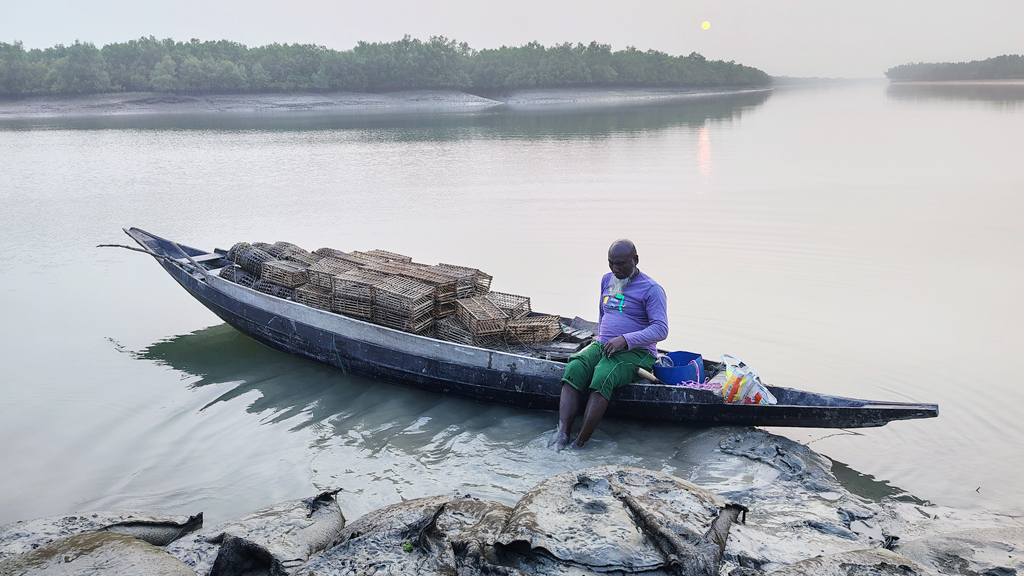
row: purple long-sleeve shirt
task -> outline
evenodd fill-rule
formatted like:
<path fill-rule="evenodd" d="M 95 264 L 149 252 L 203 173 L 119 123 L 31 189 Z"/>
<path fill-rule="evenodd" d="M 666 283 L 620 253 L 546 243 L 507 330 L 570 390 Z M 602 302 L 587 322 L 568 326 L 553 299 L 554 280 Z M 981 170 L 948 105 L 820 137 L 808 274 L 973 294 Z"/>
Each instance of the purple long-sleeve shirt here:
<path fill-rule="evenodd" d="M 598 342 L 605 343 L 618 336 L 624 336 L 629 349 L 644 348 L 657 355 L 656 344 L 668 336 L 667 301 L 664 289 L 646 274 L 639 271 L 620 296 L 612 295 L 609 289 L 613 277 L 611 273 L 605 274 L 601 282 L 601 299 L 600 304 Z"/>

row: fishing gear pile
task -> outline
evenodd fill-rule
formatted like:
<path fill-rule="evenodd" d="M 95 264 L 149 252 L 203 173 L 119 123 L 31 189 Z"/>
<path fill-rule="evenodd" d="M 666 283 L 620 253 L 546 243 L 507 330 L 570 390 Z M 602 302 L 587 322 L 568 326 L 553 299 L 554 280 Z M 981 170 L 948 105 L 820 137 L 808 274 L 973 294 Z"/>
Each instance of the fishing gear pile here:
<path fill-rule="evenodd" d="M 560 316 L 533 313 L 529 297 L 491 291 L 492 276 L 476 268 L 443 263 L 430 265 L 414 262 L 411 257 L 381 249 L 347 252 L 327 247 L 311 252 L 289 242 L 263 243 L 240 242 L 232 246 L 224 256 L 234 264 L 218 271 L 221 278 L 261 292 L 316 308 L 411 333 L 462 344 L 535 355 L 539 349 L 549 359 L 565 358 L 594 336 L 591 332 L 563 325 Z"/>

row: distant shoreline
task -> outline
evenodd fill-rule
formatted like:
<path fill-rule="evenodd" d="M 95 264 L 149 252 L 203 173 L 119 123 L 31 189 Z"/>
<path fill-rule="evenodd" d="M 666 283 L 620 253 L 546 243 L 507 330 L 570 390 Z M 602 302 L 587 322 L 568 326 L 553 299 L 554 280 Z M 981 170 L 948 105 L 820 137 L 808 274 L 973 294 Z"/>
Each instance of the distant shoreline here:
<path fill-rule="evenodd" d="M 423 90 L 377 93 L 350 92 L 186 95 L 148 92 L 98 94 L 76 97 L 54 97 L 40 96 L 0 99 L 0 120 L 141 116 L 162 115 L 281 114 L 308 113 L 337 115 L 412 114 L 463 114 L 505 109 L 515 111 L 565 111 L 667 104 L 694 99 L 712 98 L 768 91 L 770 87 L 737 89 L 624 88 L 566 88 L 515 90 L 484 96 L 453 90 Z"/>
<path fill-rule="evenodd" d="M 975 82 L 1024 80 L 1024 56 L 1017 54 L 1005 54 L 980 61 L 962 62 L 924 62 L 904 64 L 886 70 L 885 76 L 893 81 L 922 82 Z"/>
<path fill-rule="evenodd" d="M 890 84 L 909 85 L 1001 85 L 1024 86 L 1024 79 L 987 79 L 985 80 L 891 80 Z"/>

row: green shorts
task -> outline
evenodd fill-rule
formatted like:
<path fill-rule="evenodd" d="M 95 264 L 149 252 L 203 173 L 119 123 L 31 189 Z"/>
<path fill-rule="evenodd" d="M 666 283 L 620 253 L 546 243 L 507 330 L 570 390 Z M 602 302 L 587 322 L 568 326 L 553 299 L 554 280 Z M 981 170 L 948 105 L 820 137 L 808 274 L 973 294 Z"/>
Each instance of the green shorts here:
<path fill-rule="evenodd" d="M 637 367 L 652 370 L 656 359 L 649 350 L 643 349 L 623 350 L 610 357 L 604 356 L 603 345 L 596 341 L 587 347 L 569 358 L 562 381 L 583 392 L 587 387 L 602 394 L 606 399 L 610 400 L 614 389 L 633 382 L 636 376 Z"/>

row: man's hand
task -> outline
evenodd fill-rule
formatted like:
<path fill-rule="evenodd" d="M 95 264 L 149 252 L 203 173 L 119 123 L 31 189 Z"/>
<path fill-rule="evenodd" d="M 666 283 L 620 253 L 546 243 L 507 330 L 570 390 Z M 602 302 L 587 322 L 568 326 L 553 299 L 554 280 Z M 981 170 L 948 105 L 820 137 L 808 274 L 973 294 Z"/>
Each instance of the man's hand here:
<path fill-rule="evenodd" d="M 628 348 L 628 344 L 625 338 L 620 335 L 610 340 L 604 344 L 604 351 L 606 356 L 611 357 L 612 355 Z"/>

